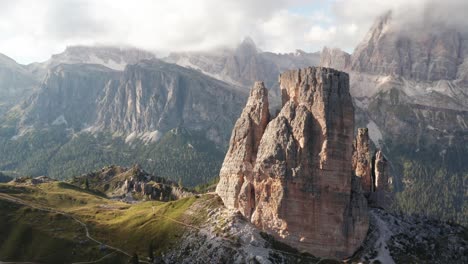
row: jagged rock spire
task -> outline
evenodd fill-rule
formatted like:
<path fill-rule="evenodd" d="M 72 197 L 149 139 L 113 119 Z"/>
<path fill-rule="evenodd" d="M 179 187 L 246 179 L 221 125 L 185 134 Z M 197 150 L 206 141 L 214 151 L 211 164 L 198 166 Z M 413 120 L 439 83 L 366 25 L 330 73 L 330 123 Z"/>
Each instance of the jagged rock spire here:
<path fill-rule="evenodd" d="M 263 82 L 256 82 L 251 90 L 247 103 L 240 117 L 235 124 L 230 141 L 230 145 L 220 172 L 220 181 L 217 187 L 216 191 L 221 197 L 227 208 L 239 208 L 239 193 L 243 183 L 252 179 L 252 175 L 253 165 L 255 161 L 259 144 L 270 117 L 269 110 L 268 95 L 268 91 L 265 87 Z"/>
<path fill-rule="evenodd" d="M 369 194 L 374 189 L 374 185 L 372 177 L 372 161 L 370 153 L 369 133 L 367 128 L 358 128 L 358 132 L 355 140 L 353 146 L 353 168 L 355 175 L 361 179 L 362 189 L 365 194 Z"/>
<path fill-rule="evenodd" d="M 389 174 L 387 166 L 387 161 L 381 149 L 377 149 L 371 159 L 371 154 L 369 132 L 367 128 L 358 128 L 358 133 L 353 145 L 353 169 L 354 173 L 359 179 L 363 192 L 368 199 L 369 205 L 373 207 L 387 208 L 391 203 L 391 195 L 389 185 Z"/>
<path fill-rule="evenodd" d="M 373 163 L 374 185 L 374 189 L 370 197 L 370 201 L 371 206 L 383 208 L 388 208 L 391 202 L 389 186 L 389 176 L 387 164 L 387 160 L 384 156 L 383 152 L 379 149 L 377 149 L 373 158 L 374 164 Z"/>
<path fill-rule="evenodd" d="M 349 90 L 349 75 L 329 68 L 311 67 L 303 69 L 288 71 L 280 75 L 280 83 L 283 99 L 283 106 L 277 117 L 269 121 L 266 91 L 263 85 L 255 84 L 246 106 L 233 131 L 230 147 L 220 173 L 220 182 L 216 190 L 227 207 L 237 209 L 258 227 L 293 246 L 319 256 L 340 258 L 350 256 L 359 247 L 367 232 L 368 218 L 366 202 L 359 190 L 354 190 L 351 183 L 352 175 L 352 149 L 354 118 L 354 111 Z"/>

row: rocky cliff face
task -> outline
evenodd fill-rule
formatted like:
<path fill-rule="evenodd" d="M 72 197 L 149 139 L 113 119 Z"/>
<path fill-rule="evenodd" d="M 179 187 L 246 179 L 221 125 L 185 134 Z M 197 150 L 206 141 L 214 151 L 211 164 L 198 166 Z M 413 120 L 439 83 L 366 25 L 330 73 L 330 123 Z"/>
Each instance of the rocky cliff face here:
<path fill-rule="evenodd" d="M 0 53 L 0 116 L 8 110 L 9 108 L 18 103 L 23 99 L 30 95 L 39 85 L 39 83 L 34 76 L 27 71 L 24 66 L 17 63 L 12 59 Z"/>
<path fill-rule="evenodd" d="M 429 18 L 426 25 L 413 25 L 405 26 L 399 25 L 398 21 L 392 18 L 392 12 L 388 12 L 381 17 L 374 25 L 361 44 L 357 46 L 353 54 L 352 70 L 382 75 L 396 75 L 411 79 L 429 81 L 433 81 L 443 79 L 448 80 L 452 80 L 457 78 L 458 69 L 464 61 L 468 51 L 466 45 L 465 40 L 466 34 L 455 29 L 441 24 L 432 24 Z"/>
<path fill-rule="evenodd" d="M 78 131 L 91 125 L 96 120 L 98 100 L 103 94 L 103 88 L 113 79 L 118 78 L 118 72 L 99 65 L 76 64 L 72 65 L 62 64 L 50 70 L 44 80 L 39 90 L 30 98 L 21 104 L 21 111 L 22 115 L 20 125 L 22 127 L 35 126 L 36 128 L 54 125 L 65 125 Z"/>
<path fill-rule="evenodd" d="M 251 93 L 247 107 L 234 128 L 229 151 L 220 174 L 221 179 L 217 191 L 227 207 L 237 209 L 257 226 L 293 246 L 319 256 L 349 257 L 363 240 L 367 231 L 368 219 L 366 202 L 360 191 L 360 184 L 352 184 L 352 146 L 354 121 L 353 108 L 349 91 L 349 78 L 347 74 L 326 68 L 308 68 L 282 73 L 280 79 L 283 106 L 279 114 L 265 126 L 264 122 L 243 126 L 252 114 L 256 120 L 265 120 L 268 115 L 264 108 L 266 97 L 264 88 L 256 85 Z M 252 109 L 262 109 L 262 111 L 252 111 Z"/>
<path fill-rule="evenodd" d="M 218 145 L 224 145 L 228 141 L 230 130 L 247 95 L 244 91 L 225 83 L 209 77 L 196 71 L 158 60 L 146 60 L 133 65 L 128 65 L 123 72 L 110 69 L 101 65 L 89 64 L 62 64 L 50 70 L 39 90 L 16 110 L 20 119 L 20 128 L 64 125 L 77 131 L 107 131 L 131 138 L 141 137 L 151 141 L 157 140 L 166 132 L 177 127 L 184 127 L 190 130 L 204 131 L 207 137 Z"/>
<path fill-rule="evenodd" d="M 97 109 L 98 114 L 96 124 L 99 129 L 114 131 L 127 135 L 131 133 L 140 134 L 149 132 L 160 135 L 176 127 L 181 126 L 191 130 L 204 131 L 209 139 L 219 144 L 227 143 L 229 136 L 229 129 L 233 124 L 236 117 L 239 112 L 247 94 L 225 83 L 204 75 L 196 71 L 158 60 L 147 60 L 134 65 L 129 65 L 121 76 L 119 80 L 111 81 L 104 89 L 102 98 Z"/>

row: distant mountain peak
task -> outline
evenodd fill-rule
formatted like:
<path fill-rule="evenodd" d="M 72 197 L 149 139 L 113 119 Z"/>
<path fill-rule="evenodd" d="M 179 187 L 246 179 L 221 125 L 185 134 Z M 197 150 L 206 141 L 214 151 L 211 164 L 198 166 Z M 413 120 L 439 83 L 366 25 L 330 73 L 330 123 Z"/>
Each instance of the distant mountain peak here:
<path fill-rule="evenodd" d="M 240 43 L 236 50 L 237 55 L 244 56 L 253 56 L 258 53 L 258 50 L 256 45 L 252 39 L 253 38 L 247 37 Z"/>
<path fill-rule="evenodd" d="M 467 33 L 454 27 L 447 27 L 436 21 L 428 25 L 426 20 L 406 20 L 402 18 L 394 19 L 391 11 L 385 13 L 377 19 L 363 40 L 354 50 L 352 64 L 352 70 L 380 75 L 390 75 L 403 77 L 407 79 L 422 81 L 453 80 L 459 77 L 459 66 L 468 56 L 468 49 L 466 45 L 466 39 L 462 36 Z"/>
<path fill-rule="evenodd" d="M 251 46 L 256 48 L 256 45 L 252 38 L 250 36 L 246 36 L 241 43 L 241 45 L 246 45 Z"/>
<path fill-rule="evenodd" d="M 151 52 L 133 47 L 119 46 L 95 46 L 74 45 L 70 46 L 67 46 L 63 52 L 52 55 L 50 59 L 41 63 L 33 63 L 27 66 L 28 70 L 38 78 L 41 79 L 46 75 L 48 69 L 50 69 L 60 64 L 98 64 L 114 70 L 123 71 L 126 65 L 138 63 L 140 61 L 146 59 L 154 59 L 155 55 Z"/>

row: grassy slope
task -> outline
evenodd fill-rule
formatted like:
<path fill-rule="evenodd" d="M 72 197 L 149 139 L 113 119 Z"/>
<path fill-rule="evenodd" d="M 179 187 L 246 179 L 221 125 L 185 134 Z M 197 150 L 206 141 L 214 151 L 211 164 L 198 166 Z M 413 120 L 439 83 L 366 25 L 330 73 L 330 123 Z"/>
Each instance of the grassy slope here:
<path fill-rule="evenodd" d="M 5 201 L 3 197 L 11 197 L 26 201 L 29 205 L 58 210 L 74 216 L 87 224 L 92 237 L 107 244 L 121 249 L 131 254 L 136 251 L 142 260 L 146 258 L 150 242 L 153 241 L 155 252 L 159 254 L 175 243 L 187 227 L 172 220 L 195 225 L 204 219 L 204 210 L 193 212 L 189 209 L 192 204 L 205 201 L 209 196 L 185 198 L 178 201 L 166 203 L 158 202 L 144 202 L 132 205 L 110 200 L 68 184 L 60 182 L 56 182 L 32 186 L 14 186 L 0 183 L 0 224 L 9 228 L 2 228 L 0 232 L 0 260 L 37 261 L 52 263 L 65 259 L 69 262 L 98 259 L 111 251 L 101 252 L 97 243 L 88 240 L 85 236 L 84 228 L 70 218 L 60 214 L 47 212 Z M 124 262 L 128 259 L 121 254 L 107 260 L 117 262 L 116 257 Z"/>

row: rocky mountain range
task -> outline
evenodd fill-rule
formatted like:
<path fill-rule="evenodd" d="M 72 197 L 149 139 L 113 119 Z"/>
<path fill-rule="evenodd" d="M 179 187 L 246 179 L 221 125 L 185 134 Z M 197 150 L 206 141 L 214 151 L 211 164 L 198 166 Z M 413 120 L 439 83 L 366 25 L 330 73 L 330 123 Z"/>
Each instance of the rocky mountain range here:
<path fill-rule="evenodd" d="M 468 86 L 465 76 L 468 71 L 465 66 L 467 55 L 466 40 L 467 32 L 455 27 L 438 23 L 409 23 L 403 28 L 399 22 L 394 20 L 390 11 L 379 18 L 352 54 L 336 49 L 325 48 L 322 52 L 321 65 L 347 71 L 350 75 L 350 91 L 356 107 L 356 122 L 359 127 L 367 127 L 374 146 L 384 149 L 390 160 L 390 166 L 393 171 L 393 188 L 400 193 L 400 203 L 405 210 L 439 216 L 466 222 L 466 211 L 468 207 L 463 189 L 466 189 L 466 177 L 468 170 L 466 163 L 462 161 L 468 152 L 466 141 L 468 128 Z M 448 204 L 442 203 L 435 205 L 426 197 L 422 206 L 420 194 L 427 192 L 435 193 L 441 184 L 454 191 L 448 194 L 438 193 L 440 199 L 448 200 L 455 208 L 452 213 L 447 213 Z M 434 181 L 435 175 L 440 175 L 438 187 L 426 183 Z M 450 182 L 457 182 L 449 187 Z"/>
<path fill-rule="evenodd" d="M 22 129 L 46 127 L 62 125 L 77 132 L 85 130 L 92 131 L 106 131 L 132 137 L 145 137 L 154 141 L 158 139 L 166 132 L 179 126 L 199 131 L 203 130 L 210 139 L 221 145 L 229 136 L 226 127 L 230 127 L 246 95 L 242 90 L 202 74 L 197 71 L 154 59 L 142 61 L 136 64 L 127 66 L 124 71 L 116 71 L 99 64 L 61 64 L 49 70 L 39 90 L 18 107 L 12 110 L 19 117 L 18 124 L 19 133 L 23 133 Z M 227 114 L 219 114 L 225 110 Z"/>
<path fill-rule="evenodd" d="M 130 48 L 72 46 L 43 63 L 21 65 L 4 56 L 0 61 L 0 140 L 4 152 L 0 171 L 15 173 L 21 161 L 26 159 L 32 169 L 45 153 L 48 160 L 65 148 L 59 147 L 73 139 L 72 150 L 78 145 L 95 144 L 83 134 L 97 135 L 105 132 L 110 137 L 117 137 L 129 145 L 133 142 L 155 142 L 173 129 L 182 128 L 189 131 L 183 135 L 194 135 L 204 143 L 210 142 L 210 150 L 224 151 L 229 140 L 230 131 L 248 96 L 248 88 L 261 79 L 269 90 L 269 109 L 283 108 L 278 77 L 280 73 L 293 68 L 302 68 L 318 64 L 347 72 L 350 79 L 350 91 L 355 109 L 355 129 L 366 126 L 371 143 L 369 147 L 371 154 L 377 148 L 383 149 L 393 183 L 388 187 L 401 194 L 395 197 L 404 211 L 421 212 L 422 208 L 431 215 L 466 222 L 467 205 L 464 192 L 468 168 L 464 158 L 468 152 L 466 141 L 468 116 L 468 96 L 466 90 L 466 33 L 462 29 L 431 22 L 431 28 L 413 23 L 403 28 L 393 18 L 392 13 L 386 13 L 378 19 L 367 35 L 351 55 L 338 49 L 325 48 L 319 53 L 302 52 L 279 54 L 259 50 L 251 39 L 247 38 L 235 48 L 206 52 L 175 52 L 162 60 L 155 59 L 153 53 Z M 41 154 L 28 155 L 32 150 L 25 151 L 32 140 L 40 142 L 39 138 L 56 138 L 50 134 L 43 135 L 44 131 L 60 133 L 60 141 L 41 145 Z M 431 203 L 429 197 L 421 200 L 420 193 L 434 193 L 434 186 L 426 184 L 434 181 L 434 175 L 439 175 L 437 182 L 454 192 L 437 192 L 439 204 Z M 96 147 L 96 156 L 112 152 L 113 144 Z M 27 173 L 37 176 L 48 172 L 27 169 Z M 195 145 L 183 139 L 179 143 L 191 149 Z M 450 214 L 444 208 L 447 203 L 455 205 Z M 212 162 L 213 171 L 218 171 L 219 161 Z M 14 160 L 7 152 L 22 153 Z M 128 148 L 122 145 L 116 153 Z M 424 206 L 417 205 L 424 200 Z"/>
<path fill-rule="evenodd" d="M 123 71 L 128 64 L 134 64 L 142 60 L 155 58 L 154 54 L 150 52 L 135 48 L 129 47 L 101 46 L 69 46 L 61 53 L 55 54 L 47 61 L 39 63 L 33 63 L 26 65 L 26 69 L 33 74 L 40 80 L 47 74 L 48 69 L 51 69 L 61 64 L 98 64 L 114 70 Z"/>
<path fill-rule="evenodd" d="M 204 131 L 207 137 L 220 145 L 226 142 L 229 136 L 229 129 L 232 125 L 246 97 L 246 93 L 240 89 L 207 76 L 197 71 L 158 60 L 149 60 L 128 66 L 118 81 L 110 81 L 106 86 L 97 109 L 98 115 L 95 126 L 101 129 L 124 133 L 128 135 L 132 133 L 139 136 L 143 133 L 153 133 L 156 139 L 169 130 L 179 126 L 196 131 Z"/>
<path fill-rule="evenodd" d="M 255 82 L 262 79 L 270 90 L 271 99 L 280 99 L 277 78 L 281 72 L 291 69 L 318 65 L 320 58 L 320 52 L 310 53 L 299 50 L 293 53 L 278 54 L 270 52 L 263 52 L 259 50 L 251 38 L 247 37 L 234 49 L 224 49 L 208 52 L 188 52 L 172 53 L 163 60 L 186 67 L 197 69 L 206 74 L 227 82 L 233 84 L 244 87 L 247 91 Z"/>
<path fill-rule="evenodd" d="M 387 161 L 381 149 L 372 154 L 368 128 L 360 128 L 354 139 L 354 108 L 349 90 L 349 74 L 320 66 L 284 72 L 280 77 L 283 106 L 277 116 L 269 113 L 268 91 L 262 82 L 255 83 L 245 106 L 233 129 L 229 148 L 220 172 L 220 180 L 215 193 L 194 194 L 172 181 L 144 172 L 138 164 L 128 168 L 113 165 L 72 178 L 70 182 L 62 182 L 45 177 L 19 178 L 7 184 L 0 184 L 0 223 L 7 228 L 0 229 L 0 259 L 8 261 L 20 261 L 59 262 L 67 257 L 77 261 L 91 261 L 105 259 L 114 263 L 127 263 L 138 258 L 147 259 L 149 263 L 345 263 L 465 263 L 467 259 L 466 238 L 467 230 L 463 226 L 419 216 L 410 216 L 381 209 L 391 204 Z M 31 237 L 45 241 L 38 252 L 36 245 L 27 244 Z M 11 230 L 20 230 L 19 235 Z"/>
<path fill-rule="evenodd" d="M 152 59 L 156 57 L 153 53 L 134 48 L 126 47 L 98 46 L 96 47 L 88 46 L 68 46 L 64 52 L 54 55 L 48 60 L 44 62 L 37 62 L 26 65 L 23 65 L 0 53 L 0 116 L 17 104 L 29 97 L 35 91 L 40 89 L 41 84 L 48 73 L 48 71 L 62 64 L 98 64 L 114 70 L 123 71 L 127 64 L 133 64 L 144 59 Z"/>
<path fill-rule="evenodd" d="M 122 63 L 129 63 L 148 53 L 110 48 L 77 47 L 68 49 L 63 53 L 55 56 L 42 65 L 48 69 L 41 82 L 35 81 L 36 87 L 28 95 L 9 102 L 8 111 L 0 117 L 1 170 L 11 175 L 50 175 L 56 177 L 69 177 L 116 163 L 128 167 L 135 163 L 141 163 L 152 173 L 159 173 L 176 181 L 183 178 L 185 183 L 192 185 L 203 183 L 197 177 L 211 180 L 219 169 L 222 157 L 220 156 L 227 144 L 232 126 L 248 94 L 241 88 L 210 77 L 200 72 L 156 59 L 142 60 L 128 65 L 122 70 L 109 68 L 104 60 L 120 56 Z M 185 164 L 181 165 L 166 157 L 160 157 L 161 153 L 184 156 Z M 87 60 L 99 55 L 102 61 Z M 29 76 L 25 66 L 18 65 Z M 126 158 L 129 152 L 134 153 L 130 159 Z M 77 154 L 85 150 L 85 155 Z M 157 142 L 163 138 L 162 143 Z"/>

